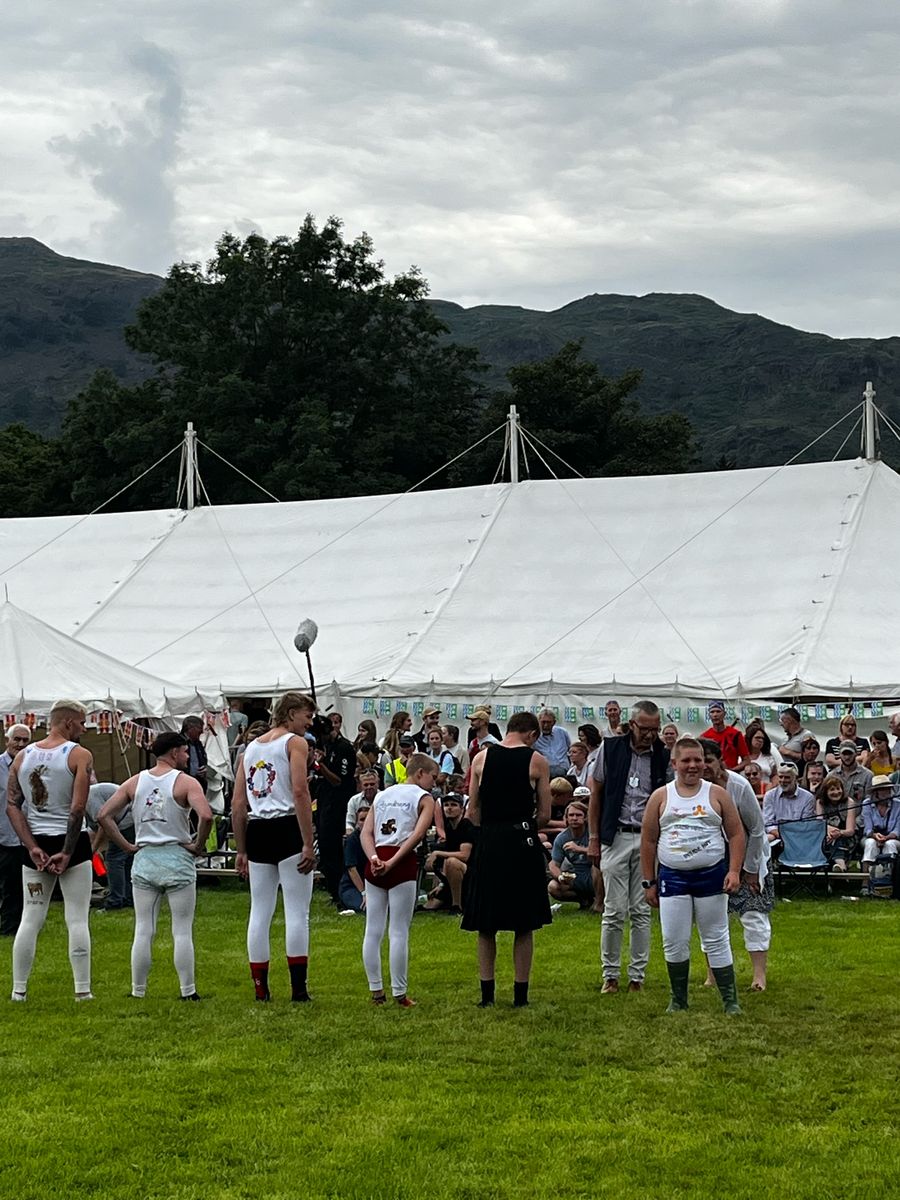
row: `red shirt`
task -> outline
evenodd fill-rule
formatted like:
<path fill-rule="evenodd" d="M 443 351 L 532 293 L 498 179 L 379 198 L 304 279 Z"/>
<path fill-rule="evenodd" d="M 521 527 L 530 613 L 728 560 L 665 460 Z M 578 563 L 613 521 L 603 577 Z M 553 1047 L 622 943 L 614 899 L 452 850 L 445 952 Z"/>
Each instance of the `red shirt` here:
<path fill-rule="evenodd" d="M 750 754 L 743 734 L 733 726 L 727 726 L 719 733 L 713 727 L 703 733 L 700 737 L 716 741 L 722 749 L 722 760 L 726 768 L 735 770 L 741 758 L 747 758 Z"/>

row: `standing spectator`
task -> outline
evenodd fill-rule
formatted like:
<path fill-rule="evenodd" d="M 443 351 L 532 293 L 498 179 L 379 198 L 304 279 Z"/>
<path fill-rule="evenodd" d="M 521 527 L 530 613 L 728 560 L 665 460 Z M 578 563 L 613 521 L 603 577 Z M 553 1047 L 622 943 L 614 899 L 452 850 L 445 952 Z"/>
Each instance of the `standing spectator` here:
<path fill-rule="evenodd" d="M 385 767 L 385 788 L 406 782 L 407 772 L 406 764 L 415 751 L 415 742 L 412 734 L 403 734 L 398 740 L 398 756 Z"/>
<path fill-rule="evenodd" d="M 134 855 L 107 837 L 99 824 L 99 814 L 104 805 L 118 790 L 116 783 L 97 783 L 90 786 L 85 813 L 86 822 L 92 833 L 91 841 L 93 854 L 99 853 L 106 845 L 104 857 L 107 874 L 108 891 L 102 911 L 113 911 L 133 907 L 132 870 Z M 115 820 L 123 839 L 130 844 L 135 844 L 135 830 L 133 809 L 130 803 L 117 812 Z"/>
<path fill-rule="evenodd" d="M 895 766 L 900 765 L 900 713 L 896 713 L 890 717 L 889 725 L 890 733 L 895 738 L 892 750 L 892 756 L 895 762 Z"/>
<path fill-rule="evenodd" d="M 428 910 L 445 910 L 454 915 L 461 915 L 464 882 L 477 834 L 474 826 L 464 815 L 462 796 L 449 792 L 442 801 L 445 829 L 444 836 L 426 860 L 426 869 L 433 871 L 438 882 L 425 905 Z"/>
<path fill-rule="evenodd" d="M 592 770 L 602 742 L 602 737 L 596 725 L 589 723 L 578 727 L 578 739 L 587 747 L 587 763 Z"/>
<path fill-rule="evenodd" d="M 369 803 L 364 803 L 356 810 L 354 827 L 344 843 L 344 869 L 339 888 L 339 895 L 344 913 L 359 913 L 365 911 L 365 888 L 364 875 L 367 857 L 361 843 L 361 831 L 370 810 Z"/>
<path fill-rule="evenodd" d="M 349 837 L 357 826 L 357 814 L 361 808 L 371 808 L 380 789 L 378 776 L 373 768 L 360 774 L 359 779 L 360 791 L 353 795 L 348 802 L 345 824 L 345 836 Z"/>
<path fill-rule="evenodd" d="M 744 775 L 758 799 L 761 803 L 766 787 L 759 765 L 755 762 L 751 760 L 745 764 L 744 771 Z"/>
<path fill-rule="evenodd" d="M 670 722 L 662 726 L 660 735 L 663 742 L 670 754 L 670 759 L 676 743 L 679 737 L 679 731 L 674 723 Z"/>
<path fill-rule="evenodd" d="M 386 758 L 382 765 L 386 766 L 391 762 L 399 757 L 399 744 L 401 736 L 409 735 L 412 727 L 412 718 L 407 711 L 402 710 L 395 713 L 391 719 L 390 725 L 382 746 Z"/>
<path fill-rule="evenodd" d="M 839 775 L 833 774 L 820 784 L 816 792 L 816 813 L 826 824 L 826 834 L 823 848 L 834 869 L 842 872 L 846 871 L 855 845 L 857 822 L 857 812 Z"/>
<path fill-rule="evenodd" d="M 792 706 L 783 711 L 779 717 L 779 721 L 786 735 L 786 740 L 780 744 L 779 749 L 782 759 L 795 763 L 799 770 L 802 754 L 802 745 L 804 740 L 812 736 L 810 732 L 802 727 L 799 711 Z"/>
<path fill-rule="evenodd" d="M 856 807 L 857 815 L 857 828 L 861 826 L 861 811 L 870 789 L 873 773 L 858 762 L 857 754 L 858 750 L 855 741 L 846 740 L 837 746 L 839 763 L 838 769 L 832 773 L 840 777 L 851 800 Z"/>
<path fill-rule="evenodd" d="M 491 717 L 491 709 L 486 706 L 478 706 L 470 716 L 470 726 L 468 740 L 468 752 L 471 761 L 480 750 L 489 744 L 499 744 L 501 738 L 492 732 Z"/>
<path fill-rule="evenodd" d="M 236 743 L 248 726 L 248 717 L 243 711 L 243 705 L 241 701 L 235 699 L 230 701 L 229 712 L 229 722 L 227 730 L 227 739 L 229 751 L 233 750 Z"/>
<path fill-rule="evenodd" d="M 341 713 L 337 711 L 334 711 L 328 714 L 328 718 L 331 722 L 332 728 L 338 735 L 342 736 L 343 717 Z"/>
<path fill-rule="evenodd" d="M 479 830 L 461 927 L 477 933 L 482 1008 L 494 1005 L 495 994 L 496 933 L 501 930 L 513 930 L 514 1006 L 526 1006 L 533 953 L 533 930 L 552 922 L 545 880 L 545 862 L 536 831 L 550 818 L 549 771 L 546 759 L 533 748 L 541 729 L 533 713 L 521 712 L 510 717 L 506 737 L 500 745 L 487 745 L 472 762 L 468 817 Z"/>
<path fill-rule="evenodd" d="M 807 790 L 799 788 L 797 766 L 793 763 L 786 762 L 781 764 L 778 771 L 778 784 L 765 794 L 763 814 L 767 835 L 775 850 L 781 850 L 782 844 L 779 826 L 782 821 L 795 821 L 815 818 L 815 805 L 814 798 Z"/>
<path fill-rule="evenodd" d="M 318 821 L 318 837 L 319 865 L 324 877 L 325 885 L 335 904 L 339 903 L 338 893 L 343 867 L 343 842 L 348 802 L 356 789 L 356 754 L 351 743 L 340 733 L 340 725 L 333 722 L 323 749 L 316 751 L 315 769 L 318 779 L 316 794 Z"/>
<path fill-rule="evenodd" d="M 0 758 L 0 936 L 14 936 L 20 924 L 23 908 L 23 890 L 21 844 L 9 820 L 7 813 L 7 787 L 10 770 L 16 755 L 31 742 L 31 731 L 24 724 L 13 724 L 6 732 L 6 742 L 4 751 Z"/>
<path fill-rule="evenodd" d="M 880 855 L 895 857 L 900 849 L 900 801 L 894 799 L 894 786 L 886 776 L 876 776 L 870 782 L 870 802 L 863 808 L 863 850 L 862 867 L 864 871 L 871 869 Z"/>
<path fill-rule="evenodd" d="M 364 718 L 358 723 L 357 736 L 353 743 L 354 749 L 359 751 L 363 744 L 378 743 L 377 732 L 377 728 L 374 721 L 368 718 Z"/>
<path fill-rule="evenodd" d="M 890 775 L 895 770 L 887 733 L 880 731 L 874 731 L 871 735 L 871 748 L 869 752 L 863 754 L 862 760 L 864 766 L 870 770 L 875 776 Z"/>
<path fill-rule="evenodd" d="M 842 718 L 839 725 L 839 735 L 828 739 L 825 748 L 825 765 L 830 769 L 836 769 L 840 764 L 838 752 L 838 747 L 842 741 L 853 741 L 857 746 L 859 755 L 869 749 L 869 743 L 867 739 L 858 735 L 856 718 L 850 713 L 846 713 Z"/>
<path fill-rule="evenodd" d="M 778 760 L 772 752 L 771 740 L 762 725 L 757 725 L 752 728 L 748 727 L 747 739 L 749 751 L 748 761 L 756 763 L 759 769 L 766 787 L 772 785 L 776 778 L 778 767 Z"/>
<path fill-rule="evenodd" d="M 555 901 L 564 902 L 575 901 L 583 909 L 597 906 L 597 886 L 600 874 L 599 869 L 593 866 L 588 857 L 589 835 L 587 825 L 588 806 L 580 798 L 571 802 L 565 812 L 566 828 L 558 834 L 554 841 L 549 869 L 551 877 L 548 887 L 549 896 Z"/>
<path fill-rule="evenodd" d="M 206 750 L 201 740 L 205 729 L 205 722 L 198 716 L 187 716 L 182 723 L 181 732 L 188 740 L 188 762 L 185 772 L 188 776 L 197 780 L 206 796 L 208 789 L 208 759 Z"/>
<path fill-rule="evenodd" d="M 467 749 L 460 744 L 459 737 L 459 729 L 456 725 L 446 724 L 441 729 L 444 744 L 460 765 L 460 772 L 463 776 L 468 772 L 470 761 Z"/>
<path fill-rule="evenodd" d="M 537 715 L 541 733 L 534 747 L 548 760 L 551 779 L 560 776 L 566 776 L 569 766 L 568 753 L 572 741 L 567 731 L 556 723 L 556 716 L 552 709 L 545 708 Z"/>
<path fill-rule="evenodd" d="M 728 913 L 737 915 L 742 925 L 745 947 L 750 958 L 753 971 L 751 991 L 763 991 L 766 987 L 767 958 L 771 940 L 770 914 L 774 906 L 774 878 L 770 869 L 771 850 L 758 800 L 746 777 L 724 768 L 720 744 L 710 739 L 701 739 L 704 758 L 704 778 L 724 788 L 734 803 L 745 832 L 746 848 L 739 888 L 730 894 L 728 900 Z M 708 968 L 707 986 L 714 986 L 716 981 L 711 968 Z"/>
<path fill-rule="evenodd" d="M 743 734 L 734 726 L 726 723 L 725 716 L 726 711 L 725 704 L 719 700 L 712 700 L 708 706 L 708 711 L 711 727 L 701 735 L 701 740 L 713 740 L 721 746 L 724 767 L 732 771 L 740 771 L 749 754 L 748 746 Z"/>
<path fill-rule="evenodd" d="M 605 704 L 605 715 L 607 722 L 607 726 L 602 732 L 603 738 L 622 736 L 627 732 L 627 728 L 621 724 L 621 708 L 617 700 L 611 699 Z"/>
<path fill-rule="evenodd" d="M 428 735 L 431 729 L 437 729 L 440 733 L 440 723 L 441 709 L 430 705 L 423 711 L 423 724 L 418 733 L 414 735 L 418 752 L 429 753 Z"/>
<path fill-rule="evenodd" d="M 734 805 L 725 789 L 703 779 L 704 757 L 698 739 L 683 737 L 675 744 L 675 780 L 655 790 L 646 806 L 641 837 L 642 884 L 647 904 L 659 909 L 664 952 L 671 988 L 670 1013 L 687 1009 L 692 925 L 695 921 L 727 1015 L 740 1015 L 728 923 L 728 896 L 738 891 L 745 850 L 745 832 Z"/>
<path fill-rule="evenodd" d="M 427 735 L 427 742 L 425 751 L 437 764 L 439 769 L 438 786 L 443 785 L 448 777 L 458 773 L 460 765 L 453 755 L 443 744 L 443 736 L 439 727 L 434 725 L 429 728 Z"/>
<path fill-rule="evenodd" d="M 634 704 L 626 734 L 605 738 L 594 768 L 589 809 L 589 858 L 601 871 L 606 892 L 601 935 L 601 952 L 604 994 L 618 993 L 621 970 L 622 944 L 626 916 L 630 921 L 629 991 L 641 992 L 650 952 L 650 911 L 644 898 L 640 857 L 641 823 L 651 793 L 665 784 L 670 755 L 659 739 L 660 711 L 656 703 L 644 700 Z"/>
<path fill-rule="evenodd" d="M 572 743 L 569 749 L 569 760 L 571 764 L 567 772 L 566 776 L 574 787 L 581 787 L 588 786 L 591 770 L 588 760 L 588 749 L 582 741 L 577 741 Z"/>

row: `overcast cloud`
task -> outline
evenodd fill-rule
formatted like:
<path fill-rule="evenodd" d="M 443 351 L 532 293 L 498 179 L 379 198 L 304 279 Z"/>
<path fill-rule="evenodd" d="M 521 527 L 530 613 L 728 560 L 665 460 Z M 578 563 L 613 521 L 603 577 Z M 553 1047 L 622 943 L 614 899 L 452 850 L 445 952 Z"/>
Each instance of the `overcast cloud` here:
<path fill-rule="evenodd" d="M 206 258 L 221 230 L 292 233 L 307 212 L 342 217 L 350 236 L 367 229 L 392 273 L 416 263 L 430 281 L 433 295 L 464 303 L 508 303 L 551 309 L 590 292 L 696 291 L 737 309 L 840 336 L 900 334 L 900 287 L 895 267 L 900 247 L 900 10 L 879 0 L 601 0 L 431 3 L 292 0 L 246 3 L 147 0 L 140 6 L 33 0 L 25 14 L 0 13 L 3 172 L 0 176 L 0 235 L 34 235 L 60 251 L 163 273 L 175 258 Z"/>

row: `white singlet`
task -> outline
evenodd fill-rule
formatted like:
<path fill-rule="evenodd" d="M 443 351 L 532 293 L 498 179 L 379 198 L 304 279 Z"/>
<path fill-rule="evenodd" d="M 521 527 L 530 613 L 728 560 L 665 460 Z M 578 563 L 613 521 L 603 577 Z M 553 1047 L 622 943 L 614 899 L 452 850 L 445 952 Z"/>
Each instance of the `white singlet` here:
<path fill-rule="evenodd" d="M 703 780 L 696 794 L 687 798 L 678 794 L 675 781 L 667 784 L 665 808 L 660 817 L 660 834 L 657 851 L 659 862 L 668 868 L 691 871 L 708 868 L 721 862 L 726 854 L 721 815 L 710 805 L 710 782 Z"/>
<path fill-rule="evenodd" d="M 77 743 L 67 741 L 52 749 L 42 749 L 36 744 L 31 744 L 24 749 L 18 775 L 24 798 L 23 812 L 32 833 L 36 835 L 58 835 L 66 833 L 72 804 L 73 773 L 68 765 L 68 758 Z"/>
<path fill-rule="evenodd" d="M 190 809 L 177 803 L 174 797 L 174 786 L 181 772 L 174 768 L 162 775 L 155 775 L 148 770 L 141 772 L 136 785 L 133 812 L 135 831 L 135 844 L 142 847 L 174 844 L 187 845 L 192 841 L 189 819 Z"/>
<path fill-rule="evenodd" d="M 423 794 L 427 795 L 421 787 L 410 784 L 397 784 L 376 795 L 373 805 L 373 821 L 374 841 L 376 846 L 401 846 L 413 832 L 418 820 L 419 801 Z"/>
<path fill-rule="evenodd" d="M 281 817 L 295 812 L 288 753 L 289 740 L 297 735 L 288 733 L 268 742 L 255 740 L 248 745 L 243 756 L 243 762 L 250 818 L 264 818 Z"/>

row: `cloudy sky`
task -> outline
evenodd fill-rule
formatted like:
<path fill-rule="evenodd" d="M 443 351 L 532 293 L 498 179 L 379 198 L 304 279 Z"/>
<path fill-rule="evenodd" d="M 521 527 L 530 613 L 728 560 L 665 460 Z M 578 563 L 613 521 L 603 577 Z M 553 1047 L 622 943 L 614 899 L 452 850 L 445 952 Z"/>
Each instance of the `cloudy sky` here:
<path fill-rule="evenodd" d="M 432 294 L 468 305 L 486 302 L 553 308 L 590 292 L 698 291 L 727 306 L 839 336 L 900 334 L 900 8 L 883 0 L 462 0 L 451 3 L 364 0 L 143 0 L 142 5 L 34 0 L 26 8 L 0 13 L 1 236 L 31 235 L 66 253 L 162 273 L 176 258 L 206 258 L 221 230 L 292 233 L 307 212 L 342 217 L 349 235 L 368 230 L 391 272 L 417 264 L 431 283 Z"/>

